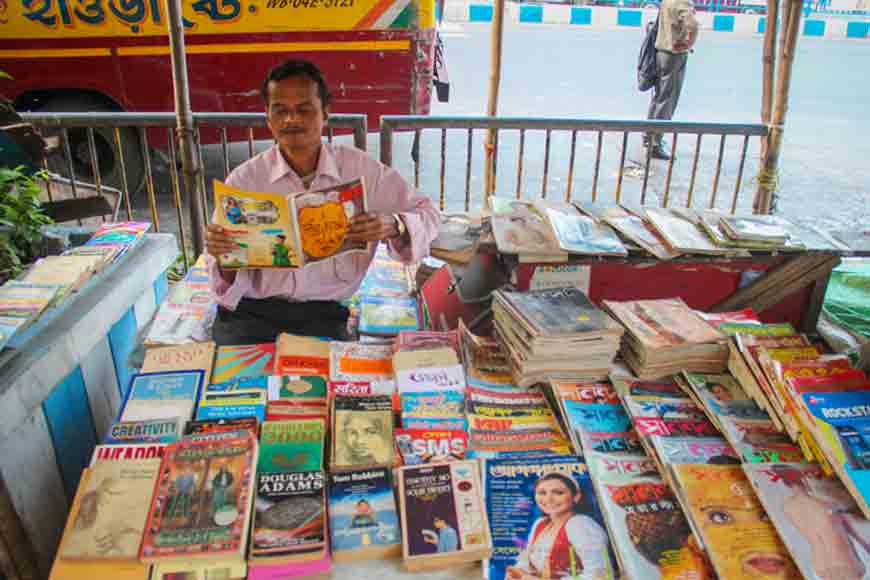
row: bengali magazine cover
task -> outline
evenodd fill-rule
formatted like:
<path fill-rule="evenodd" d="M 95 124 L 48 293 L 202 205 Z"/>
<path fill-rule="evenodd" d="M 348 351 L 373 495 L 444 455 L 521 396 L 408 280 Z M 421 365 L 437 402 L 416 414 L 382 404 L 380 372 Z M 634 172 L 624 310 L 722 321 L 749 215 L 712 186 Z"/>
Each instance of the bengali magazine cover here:
<path fill-rule="evenodd" d="M 535 577 L 552 579 L 584 577 L 610 579 L 616 577 L 609 542 L 600 510 L 586 466 L 580 458 L 571 456 L 544 456 L 520 459 L 486 460 L 485 465 L 485 498 L 493 534 L 493 555 L 488 562 L 487 569 L 489 580 Z"/>

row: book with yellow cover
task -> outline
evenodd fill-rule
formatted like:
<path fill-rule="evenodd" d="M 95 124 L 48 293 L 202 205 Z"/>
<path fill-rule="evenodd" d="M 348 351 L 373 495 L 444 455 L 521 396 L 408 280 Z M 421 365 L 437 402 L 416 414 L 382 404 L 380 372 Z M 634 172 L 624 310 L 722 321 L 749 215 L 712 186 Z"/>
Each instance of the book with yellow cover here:
<path fill-rule="evenodd" d="M 128 562 L 112 561 L 108 560 L 104 561 L 68 560 L 60 556 L 55 559 L 48 580 L 93 580 L 97 578 L 111 578 L 115 580 L 148 580 L 150 576 L 150 566 L 134 560 Z M 85 468 L 82 473 L 77 491 L 71 507 L 60 545 L 59 552 L 64 551 L 79 515 L 82 501 L 86 493 L 90 474 L 90 470 Z"/>
<path fill-rule="evenodd" d="M 676 480 L 678 493 L 694 530 L 701 540 L 719 577 L 727 580 L 750 579 L 798 579 L 802 577 L 770 521 L 740 466 L 704 465 L 681 464 L 671 466 Z"/>
<path fill-rule="evenodd" d="M 222 226 L 226 232 L 235 240 L 240 248 L 222 255 L 219 260 L 222 268 L 287 268 L 302 265 L 294 232 L 292 216 L 286 194 L 242 191 L 229 186 L 215 179 L 214 183 L 215 223 Z"/>

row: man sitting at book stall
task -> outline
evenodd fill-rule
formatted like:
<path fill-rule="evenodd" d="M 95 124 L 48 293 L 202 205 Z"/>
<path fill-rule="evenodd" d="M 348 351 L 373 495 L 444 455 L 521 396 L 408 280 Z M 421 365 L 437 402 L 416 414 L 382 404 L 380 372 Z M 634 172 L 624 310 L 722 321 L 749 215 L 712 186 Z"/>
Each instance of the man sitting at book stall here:
<path fill-rule="evenodd" d="M 357 289 L 374 257 L 378 242 L 385 242 L 393 255 L 405 263 L 416 262 L 428 255 L 431 241 L 436 237 L 440 219 L 438 211 L 429 199 L 421 196 L 393 169 L 352 146 L 322 143 L 322 134 L 329 115 L 330 93 L 321 71 L 312 62 L 291 60 L 271 69 L 262 87 L 268 124 L 277 144 L 240 165 L 227 177 L 226 184 L 240 190 L 288 194 L 320 190 L 363 178 L 366 192 L 366 211 L 350 218 L 346 225 L 346 240 L 366 244 L 367 250 L 341 253 L 296 268 L 231 270 L 220 266 L 221 255 L 238 251 L 240 247 L 221 225 L 209 224 L 207 232 L 207 248 L 211 289 L 219 304 L 213 328 L 214 340 L 219 344 L 250 344 L 272 342 L 281 332 L 340 339 L 346 337 L 348 310 L 338 302 L 350 298 Z"/>

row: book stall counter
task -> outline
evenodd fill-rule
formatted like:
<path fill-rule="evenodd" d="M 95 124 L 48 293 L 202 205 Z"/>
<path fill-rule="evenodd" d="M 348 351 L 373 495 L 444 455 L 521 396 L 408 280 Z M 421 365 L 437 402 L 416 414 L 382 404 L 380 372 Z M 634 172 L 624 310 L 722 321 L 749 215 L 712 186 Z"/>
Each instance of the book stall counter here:
<path fill-rule="evenodd" d="M 680 297 L 692 308 L 707 312 L 725 311 L 753 308 L 765 322 L 789 322 L 804 332 L 814 332 L 831 272 L 842 261 L 837 253 L 819 252 L 805 252 L 790 254 L 758 253 L 748 257 L 717 257 L 687 256 L 663 262 L 654 258 L 608 258 L 576 260 L 558 264 L 527 264 L 514 262 L 513 271 L 518 289 L 524 291 L 550 287 L 569 276 L 573 277 L 593 302 L 598 303 L 602 300 L 635 300 Z"/>
<path fill-rule="evenodd" d="M 121 385 L 128 382 L 133 370 L 127 367 L 127 358 L 134 345 L 138 331 L 151 317 L 167 291 L 166 269 L 174 263 L 178 252 L 174 235 L 152 233 L 131 247 L 128 252 L 90 279 L 79 291 L 46 311 L 35 324 L 13 339 L 0 355 L 0 541 L 0 576 L 12 578 L 46 578 L 83 468 L 89 462 L 93 449 L 114 420 L 121 405 Z"/>

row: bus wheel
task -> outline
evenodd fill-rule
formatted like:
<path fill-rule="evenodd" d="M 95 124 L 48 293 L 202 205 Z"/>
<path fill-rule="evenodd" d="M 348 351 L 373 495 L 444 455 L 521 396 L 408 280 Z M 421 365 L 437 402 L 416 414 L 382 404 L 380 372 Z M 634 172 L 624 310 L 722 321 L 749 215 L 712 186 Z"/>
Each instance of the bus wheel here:
<path fill-rule="evenodd" d="M 114 128 L 94 128 L 94 143 L 101 184 L 122 190 L 123 186 L 121 161 L 116 144 Z M 121 128 L 120 133 L 120 143 L 129 191 L 131 197 L 144 187 L 145 169 L 137 130 L 133 128 Z M 95 184 L 95 179 L 86 128 L 68 128 L 67 133 L 73 170 L 77 179 Z M 39 112 L 102 112 L 116 110 L 97 99 L 84 96 L 51 99 L 38 109 Z M 61 140 L 58 148 L 48 158 L 49 170 L 68 178 L 70 173 L 65 146 Z M 42 130 L 45 136 L 60 136 L 61 131 L 56 129 Z"/>

